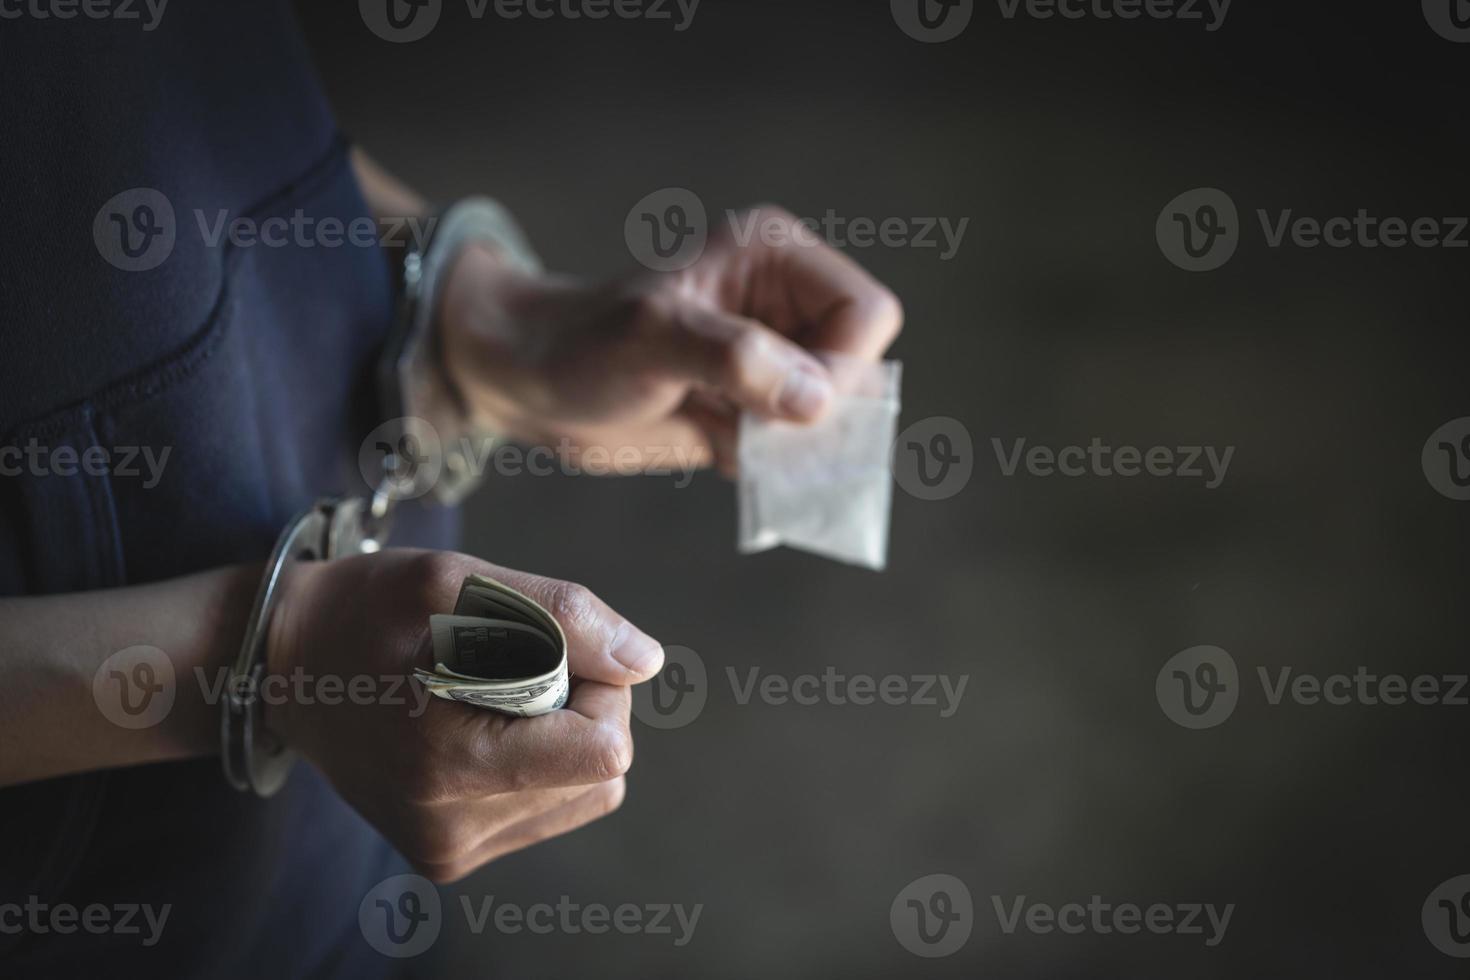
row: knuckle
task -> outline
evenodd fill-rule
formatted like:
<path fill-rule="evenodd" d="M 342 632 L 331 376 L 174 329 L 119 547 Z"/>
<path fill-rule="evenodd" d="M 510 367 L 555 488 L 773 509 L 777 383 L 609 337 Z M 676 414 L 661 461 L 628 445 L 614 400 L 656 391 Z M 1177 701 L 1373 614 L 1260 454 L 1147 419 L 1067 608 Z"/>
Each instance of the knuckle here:
<path fill-rule="evenodd" d="M 464 578 L 468 571 L 466 558 L 453 552 L 435 551 L 425 551 L 416 556 L 407 571 L 413 576 L 412 580 L 420 590 L 420 595 L 425 605 L 431 608 L 438 608 L 447 602 L 452 603 L 458 594 Z"/>
<path fill-rule="evenodd" d="M 548 609 L 556 619 L 564 624 L 581 624 L 597 617 L 598 601 L 594 593 L 582 584 L 557 580 L 552 583 L 547 598 Z"/>
<path fill-rule="evenodd" d="M 755 374 L 759 365 L 771 355 L 771 344 L 764 332 L 758 329 L 747 329 L 737 334 L 723 348 L 721 354 L 723 360 L 722 369 L 729 381 L 734 385 Z"/>
<path fill-rule="evenodd" d="M 603 783 L 623 776 L 631 769 L 634 753 L 631 735 L 624 726 L 600 725 L 588 748 L 588 773 L 596 782 Z"/>
<path fill-rule="evenodd" d="M 495 780 L 497 793 L 502 794 L 512 794 L 525 792 L 534 788 L 538 785 L 535 778 L 535 772 L 530 766 L 519 762 L 512 762 L 498 769 Z"/>

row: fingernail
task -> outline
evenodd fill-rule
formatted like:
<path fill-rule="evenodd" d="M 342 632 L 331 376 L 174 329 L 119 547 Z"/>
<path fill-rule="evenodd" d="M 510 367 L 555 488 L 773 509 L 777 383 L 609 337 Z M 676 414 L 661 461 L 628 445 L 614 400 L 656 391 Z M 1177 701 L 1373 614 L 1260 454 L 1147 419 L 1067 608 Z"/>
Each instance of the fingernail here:
<path fill-rule="evenodd" d="M 779 395 L 778 406 L 783 413 L 789 416 L 811 418 L 821 413 L 833 395 L 833 387 L 826 378 L 805 367 L 798 367 L 789 373 Z"/>
<path fill-rule="evenodd" d="M 622 631 L 625 635 L 620 642 L 616 643 L 612 652 L 613 659 L 632 672 L 642 674 L 652 674 L 661 668 L 664 655 L 662 644 L 630 624 L 626 624 Z"/>

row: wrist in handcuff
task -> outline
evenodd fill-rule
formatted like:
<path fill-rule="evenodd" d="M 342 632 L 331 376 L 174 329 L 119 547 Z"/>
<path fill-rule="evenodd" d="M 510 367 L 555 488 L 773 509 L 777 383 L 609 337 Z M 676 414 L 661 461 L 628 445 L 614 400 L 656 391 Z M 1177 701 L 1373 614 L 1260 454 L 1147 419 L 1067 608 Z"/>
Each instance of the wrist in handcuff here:
<path fill-rule="evenodd" d="M 281 598 L 310 563 L 379 550 L 391 529 L 391 509 L 406 495 L 395 489 L 389 467 L 392 454 L 384 454 L 384 476 L 369 498 L 326 498 L 298 516 L 283 530 L 264 572 L 240 652 L 230 674 L 220 720 L 222 760 L 227 781 L 237 789 L 268 797 L 278 791 L 287 779 L 296 756 L 288 744 L 289 712 L 264 703 L 259 691 L 263 678 L 281 672 L 279 643 L 289 648 L 290 621 L 279 617 Z M 477 198 L 456 203 L 437 221 L 427 243 L 406 252 L 398 315 L 384 350 L 379 373 L 380 408 L 389 425 L 398 423 L 406 436 L 413 424 L 447 428 L 437 434 L 442 470 L 431 489 L 442 503 L 453 504 L 475 487 L 481 474 L 467 471 L 464 451 L 476 447 L 458 444 L 477 430 L 467 404 L 443 363 L 442 343 L 435 326 L 443 319 L 439 308 L 452 265 L 476 242 L 487 242 L 506 264 L 532 275 L 541 267 L 508 213 L 492 200 Z"/>

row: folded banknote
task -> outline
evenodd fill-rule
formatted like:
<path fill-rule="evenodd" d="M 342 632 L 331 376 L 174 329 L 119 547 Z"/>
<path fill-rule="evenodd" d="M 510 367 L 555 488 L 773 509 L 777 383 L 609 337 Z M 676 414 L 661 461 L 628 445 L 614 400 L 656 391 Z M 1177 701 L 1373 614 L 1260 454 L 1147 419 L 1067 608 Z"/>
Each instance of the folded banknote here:
<path fill-rule="evenodd" d="M 453 614 L 430 616 L 430 627 L 436 663 L 433 672 L 417 668 L 414 675 L 433 695 L 523 717 L 537 716 L 563 707 L 569 690 L 566 638 L 555 618 L 532 599 L 502 583 L 480 575 L 471 575 L 464 581 Z"/>

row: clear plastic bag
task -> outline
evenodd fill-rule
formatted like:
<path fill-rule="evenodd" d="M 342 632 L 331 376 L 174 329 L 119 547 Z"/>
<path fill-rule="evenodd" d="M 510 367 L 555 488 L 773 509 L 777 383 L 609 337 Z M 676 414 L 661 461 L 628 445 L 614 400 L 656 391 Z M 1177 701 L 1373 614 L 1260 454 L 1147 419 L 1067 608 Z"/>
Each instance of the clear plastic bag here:
<path fill-rule="evenodd" d="M 886 566 L 892 493 L 891 452 L 900 406 L 901 363 L 894 361 L 872 363 L 838 355 L 820 355 L 832 373 L 837 396 L 831 411 L 818 424 L 802 426 L 743 414 L 739 431 L 739 552 L 757 553 L 783 544 L 844 562 L 881 571 Z"/>

